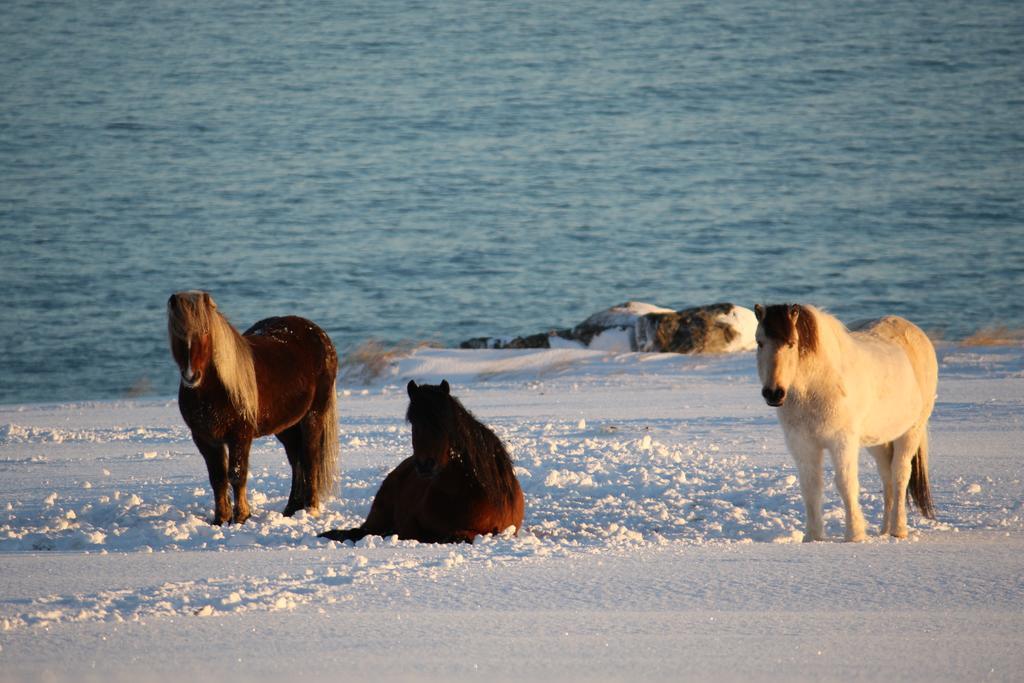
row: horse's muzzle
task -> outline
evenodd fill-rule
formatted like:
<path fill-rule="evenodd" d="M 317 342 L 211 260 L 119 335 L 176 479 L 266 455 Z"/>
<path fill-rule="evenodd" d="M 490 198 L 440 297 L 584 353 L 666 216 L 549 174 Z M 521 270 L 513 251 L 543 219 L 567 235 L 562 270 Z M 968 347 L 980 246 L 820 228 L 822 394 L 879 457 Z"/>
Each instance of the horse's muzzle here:
<path fill-rule="evenodd" d="M 761 393 L 769 406 L 774 407 L 780 407 L 784 402 L 786 393 L 784 388 L 778 387 L 774 389 L 770 389 L 765 385 Z"/>
<path fill-rule="evenodd" d="M 192 375 L 191 379 L 187 379 L 185 374 L 183 371 L 181 374 L 181 382 L 186 388 L 193 389 L 199 386 L 201 382 L 203 377 L 202 373 L 196 373 Z"/>

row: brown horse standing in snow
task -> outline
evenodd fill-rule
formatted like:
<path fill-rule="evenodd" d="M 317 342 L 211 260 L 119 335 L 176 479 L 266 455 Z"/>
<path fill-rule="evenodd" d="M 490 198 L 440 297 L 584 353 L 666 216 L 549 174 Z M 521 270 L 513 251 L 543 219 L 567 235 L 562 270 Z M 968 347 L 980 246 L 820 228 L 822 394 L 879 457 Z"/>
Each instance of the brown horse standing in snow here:
<path fill-rule="evenodd" d="M 242 523 L 251 516 L 246 491 L 250 444 L 255 437 L 273 434 L 283 443 L 292 471 L 291 493 L 283 515 L 290 516 L 300 509 L 315 510 L 334 488 L 338 466 L 338 427 L 335 384 L 337 357 L 332 341 L 322 329 L 306 319 L 294 316 L 266 318 L 239 334 L 223 316 L 207 292 L 189 291 L 172 294 L 168 302 L 168 328 L 172 355 L 179 366 L 181 377 L 178 399 L 180 411 L 206 463 L 215 500 L 213 524 Z M 233 488 L 234 508 L 229 505 L 228 482 Z"/>
<path fill-rule="evenodd" d="M 330 530 L 319 536 L 338 541 L 358 540 L 367 535 L 390 536 L 427 542 L 470 542 L 478 535 L 500 533 L 510 527 L 521 528 L 524 511 L 524 498 L 507 451 L 499 438 L 487 427 L 476 420 L 451 393 L 447 380 L 438 385 L 418 385 L 411 380 L 407 387 L 410 400 L 407 415 L 412 431 L 413 455 L 400 463 L 385 479 L 376 495 L 366 520 L 360 527 L 344 530 Z"/>

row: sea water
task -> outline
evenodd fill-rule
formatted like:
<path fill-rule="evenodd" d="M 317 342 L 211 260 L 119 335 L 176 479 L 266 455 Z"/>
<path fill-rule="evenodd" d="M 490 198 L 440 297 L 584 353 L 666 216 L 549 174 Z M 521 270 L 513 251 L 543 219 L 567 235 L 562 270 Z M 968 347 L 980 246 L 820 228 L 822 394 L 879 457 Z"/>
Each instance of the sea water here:
<path fill-rule="evenodd" d="M 177 375 L 166 344 L 165 301 L 177 289 L 206 288 L 239 329 L 270 315 L 299 314 L 319 322 L 343 351 L 368 339 L 433 341 L 451 345 L 477 335 L 526 334 L 575 324 L 597 310 L 631 299 L 677 308 L 719 302 L 814 302 L 847 319 L 895 313 L 952 340 L 992 324 L 1024 326 L 1024 3 L 1016 2 L 527 2 L 120 2 L 5 0 L 0 18 L 0 403 L 173 394 Z"/>

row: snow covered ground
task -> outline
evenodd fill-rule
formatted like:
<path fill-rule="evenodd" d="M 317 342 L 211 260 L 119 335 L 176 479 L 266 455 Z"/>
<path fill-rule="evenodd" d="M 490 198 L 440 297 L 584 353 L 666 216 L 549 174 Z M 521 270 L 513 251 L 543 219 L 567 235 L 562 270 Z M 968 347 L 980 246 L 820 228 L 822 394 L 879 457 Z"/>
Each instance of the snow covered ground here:
<path fill-rule="evenodd" d="M 254 443 L 250 484 L 254 517 L 243 526 L 210 527 L 212 501 L 204 467 L 172 400 L 0 407 L 0 680 L 204 680 L 511 679 L 1018 680 L 1024 667 L 1024 457 L 1024 349 L 941 347 L 940 394 L 932 424 L 931 474 L 938 519 L 932 523 L 912 514 L 912 536 L 906 542 L 874 537 L 864 544 L 842 544 L 842 512 L 833 488 L 826 492 L 826 519 L 834 543 L 800 544 L 801 507 L 796 477 L 772 410 L 761 401 L 752 354 L 706 357 L 571 350 L 517 351 L 418 350 L 371 387 L 343 387 L 341 399 L 343 491 L 319 517 L 282 518 L 290 477 L 283 451 L 272 438 Z M 473 545 L 435 546 L 372 537 L 352 546 L 317 540 L 317 531 L 360 523 L 384 474 L 410 452 L 404 379 L 433 382 L 448 378 L 456 395 L 509 444 L 527 500 L 525 528 L 518 537 L 483 538 Z M 861 457 L 862 502 L 870 525 L 880 521 L 881 497 L 873 460 Z"/>

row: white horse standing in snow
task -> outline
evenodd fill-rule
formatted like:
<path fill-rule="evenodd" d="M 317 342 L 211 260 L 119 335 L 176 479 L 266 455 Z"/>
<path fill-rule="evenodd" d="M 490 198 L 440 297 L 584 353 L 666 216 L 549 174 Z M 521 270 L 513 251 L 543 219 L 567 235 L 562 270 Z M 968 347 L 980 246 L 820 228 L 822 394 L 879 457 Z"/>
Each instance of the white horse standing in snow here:
<path fill-rule="evenodd" d="M 934 518 L 928 481 L 928 451 L 927 424 L 935 402 L 938 372 L 936 354 L 930 340 L 916 325 L 894 315 L 856 324 L 851 332 L 838 319 L 809 305 L 755 306 L 758 374 L 763 385 L 762 395 L 770 406 L 776 407 L 788 447 L 797 465 L 806 518 L 804 542 L 825 539 L 822 515 L 823 475 L 823 449 L 830 451 L 835 472 L 835 482 L 845 507 L 846 541 L 860 541 L 865 539 L 865 524 L 859 503 L 858 456 L 860 446 L 866 446 L 877 462 L 884 489 L 884 517 L 880 533 L 904 539 L 907 535 L 906 500 L 910 494 L 924 517 Z"/>

